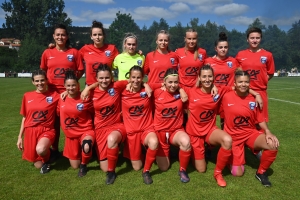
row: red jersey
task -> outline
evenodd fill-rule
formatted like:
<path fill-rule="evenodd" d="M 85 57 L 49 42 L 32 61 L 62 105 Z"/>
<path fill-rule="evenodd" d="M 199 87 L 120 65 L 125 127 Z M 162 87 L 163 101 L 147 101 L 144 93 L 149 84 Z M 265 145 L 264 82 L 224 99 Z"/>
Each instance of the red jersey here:
<path fill-rule="evenodd" d="M 85 63 L 85 67 L 86 83 L 89 85 L 94 84 L 92 83 L 97 82 L 96 78 L 96 74 L 99 63 L 106 64 L 111 68 L 114 58 L 119 54 L 118 50 L 115 45 L 111 44 L 104 44 L 104 46 L 100 48 L 95 47 L 93 44 L 89 44 L 82 47 L 79 51 L 80 54 Z"/>
<path fill-rule="evenodd" d="M 121 123 L 121 94 L 122 92 L 125 88 L 128 83 L 128 81 L 118 81 L 116 82 L 112 82 L 108 89 L 109 90 L 101 90 L 97 87 L 94 91 L 91 91 L 91 97 L 93 101 L 94 111 L 95 109 L 95 114 L 94 119 L 95 129 L 97 129 L 117 123 Z"/>
<path fill-rule="evenodd" d="M 122 94 L 122 111 L 124 124 L 126 129 L 127 133 L 131 133 L 143 131 L 147 130 L 149 127 L 153 126 L 153 118 L 152 116 L 153 112 L 153 108 L 152 95 L 150 98 L 148 97 L 146 91 L 145 93 L 145 88 L 142 88 L 139 92 L 135 93 L 124 90 Z M 153 90 L 158 88 L 162 85 L 160 84 L 149 84 L 149 85 Z"/>
<path fill-rule="evenodd" d="M 273 57 L 271 53 L 263 49 L 259 49 L 261 51 L 253 52 L 248 49 L 238 52 L 238 53 L 236 57 L 237 60 L 244 70 L 246 70 L 250 75 L 251 79 L 250 83 L 251 89 L 256 90 L 265 90 L 267 89 L 268 79 L 267 75 L 273 75 L 275 70 L 275 66 Z"/>
<path fill-rule="evenodd" d="M 234 84 L 234 74 L 236 69 L 238 68 L 239 64 L 235 58 L 231 57 L 227 57 L 226 59 L 222 60 L 221 60 L 216 57 L 210 57 L 206 59 L 205 58 L 204 64 L 210 64 L 214 71 L 215 81 L 214 79 L 214 84 L 217 86 L 233 86 Z"/>
<path fill-rule="evenodd" d="M 24 116 L 25 118 L 24 124 L 24 128 L 29 127 L 37 126 L 41 126 L 49 128 L 54 128 L 54 124 L 56 113 L 56 109 L 58 102 L 59 98 L 59 94 L 53 91 L 48 91 L 43 93 L 39 93 L 35 91 L 31 91 L 33 92 L 26 92 L 23 97 L 22 104 L 20 112 L 20 114 Z"/>
<path fill-rule="evenodd" d="M 194 52 L 192 51 L 187 50 L 184 48 L 180 48 L 176 50 L 176 54 L 179 60 L 178 71 L 180 79 L 180 83 L 185 86 L 190 87 L 194 87 L 196 84 L 197 78 L 199 73 L 199 69 L 203 66 L 205 58 L 207 57 L 206 50 L 201 48 L 198 49 L 199 56 L 195 61 L 194 56 Z"/>
<path fill-rule="evenodd" d="M 173 93 L 169 93 L 168 91 L 164 91 L 160 89 L 154 90 L 155 105 L 154 126 L 155 130 L 159 131 L 164 130 L 170 131 L 171 132 L 176 130 L 182 128 L 183 120 L 183 103 L 180 97 L 180 96 L 179 92 Z"/>
<path fill-rule="evenodd" d="M 256 123 L 262 122 L 264 121 L 263 116 L 258 114 L 260 111 L 256 105 L 255 98 L 250 94 L 245 97 L 241 97 L 236 94 L 235 91 L 230 91 L 224 95 L 222 101 L 222 105 L 224 110 L 225 116 L 225 122 L 224 129 L 228 134 L 233 135 L 237 137 L 248 134 L 252 133 L 252 131 L 256 129 Z"/>
<path fill-rule="evenodd" d="M 46 49 L 43 53 L 42 55 L 40 68 L 43 70 L 47 71 L 48 85 L 48 86 L 50 90 L 54 90 L 60 93 L 61 91 L 65 91 L 64 83 L 65 73 L 66 70 L 69 69 L 76 71 L 84 70 L 83 64 L 81 60 L 80 56 L 77 49 L 71 48 L 70 48 L 65 51 L 59 51 L 55 48 L 51 49 Z"/>
<path fill-rule="evenodd" d="M 162 54 L 156 50 L 147 54 L 145 62 L 143 69 L 145 74 L 148 74 L 148 83 L 161 83 L 163 82 L 165 73 L 167 69 L 172 68 L 177 69 L 178 65 L 178 59 L 175 52 L 170 51 L 168 54 Z"/>
<path fill-rule="evenodd" d="M 94 112 L 93 107 L 93 105 L 91 100 L 85 101 L 81 101 L 80 93 L 74 98 L 72 98 L 66 97 L 64 101 L 60 99 L 57 108 L 57 112 L 60 117 L 60 124 L 63 131 L 67 138 L 76 138 L 80 136 L 86 131 L 88 131 L 93 130 L 93 126 L 92 117 Z"/>
<path fill-rule="evenodd" d="M 218 87 L 218 94 L 214 97 L 209 93 L 204 93 L 200 88 L 194 87 L 192 88 L 184 88 L 188 95 L 188 105 L 189 115 L 186 127 L 186 131 L 189 135 L 198 136 L 205 136 L 212 128 L 212 127 L 216 126 L 216 117 L 218 113 L 219 108 L 221 99 L 224 94 L 229 91 L 232 90 L 231 87 Z"/>

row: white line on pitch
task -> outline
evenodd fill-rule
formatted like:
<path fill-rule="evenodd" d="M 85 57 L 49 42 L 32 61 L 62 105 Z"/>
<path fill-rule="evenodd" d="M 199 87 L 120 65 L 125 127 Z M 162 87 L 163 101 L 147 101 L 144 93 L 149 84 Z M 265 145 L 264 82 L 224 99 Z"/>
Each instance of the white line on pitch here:
<path fill-rule="evenodd" d="M 267 91 L 279 90 L 283 90 L 290 89 L 288 90 L 295 89 L 299 89 L 300 87 L 297 87 L 293 88 L 286 88 L 272 89 L 267 89 Z"/>
<path fill-rule="evenodd" d="M 293 104 L 300 105 L 300 103 L 296 102 L 288 101 L 274 98 L 267 98 L 272 100 L 279 101 Z"/>

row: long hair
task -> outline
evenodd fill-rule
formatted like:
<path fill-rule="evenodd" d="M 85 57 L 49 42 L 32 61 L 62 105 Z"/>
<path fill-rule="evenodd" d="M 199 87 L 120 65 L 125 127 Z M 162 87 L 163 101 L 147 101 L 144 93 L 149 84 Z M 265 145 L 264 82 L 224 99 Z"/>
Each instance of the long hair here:
<path fill-rule="evenodd" d="M 194 50 L 194 60 L 198 60 L 197 59 L 199 55 L 198 49 L 198 47 L 199 49 L 198 44 L 196 44 L 193 50 Z M 192 29 L 188 29 L 186 32 L 186 33 L 191 32 L 192 33 L 196 33 L 198 36 L 198 34 L 196 30 L 191 28 Z M 185 48 L 185 53 L 186 55 L 187 48 Z"/>

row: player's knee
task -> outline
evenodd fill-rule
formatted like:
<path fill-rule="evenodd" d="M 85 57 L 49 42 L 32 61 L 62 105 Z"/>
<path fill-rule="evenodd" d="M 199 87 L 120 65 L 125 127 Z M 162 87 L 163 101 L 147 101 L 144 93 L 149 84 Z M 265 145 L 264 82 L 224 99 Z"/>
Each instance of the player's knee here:
<path fill-rule="evenodd" d="M 184 138 L 181 139 L 180 144 L 182 145 L 180 145 L 182 150 L 187 151 L 191 149 L 190 141 L 189 138 L 184 137 Z"/>
<path fill-rule="evenodd" d="M 151 137 L 150 139 L 149 137 L 148 146 L 149 148 L 154 150 L 155 149 L 159 148 L 158 147 L 159 142 L 157 137 Z"/>
<path fill-rule="evenodd" d="M 117 142 L 118 139 L 116 135 L 109 135 L 107 138 L 107 144 L 108 148 L 113 148 L 117 147 L 118 143 Z"/>
<path fill-rule="evenodd" d="M 47 152 L 47 150 L 46 146 L 42 145 L 37 145 L 36 147 L 36 151 L 38 155 L 44 156 Z"/>
<path fill-rule="evenodd" d="M 222 146 L 223 148 L 228 150 L 231 149 L 232 145 L 232 138 L 228 135 L 227 135 L 223 137 L 223 145 Z"/>
<path fill-rule="evenodd" d="M 92 140 L 88 139 L 89 140 L 84 139 L 86 140 L 83 140 L 82 145 L 82 150 L 85 154 L 89 154 L 91 152 L 92 148 Z"/>
<path fill-rule="evenodd" d="M 232 166 L 231 171 L 232 175 L 235 176 L 239 176 L 237 177 L 242 176 L 243 176 L 244 172 L 244 165 L 240 165 L 242 166 Z"/>

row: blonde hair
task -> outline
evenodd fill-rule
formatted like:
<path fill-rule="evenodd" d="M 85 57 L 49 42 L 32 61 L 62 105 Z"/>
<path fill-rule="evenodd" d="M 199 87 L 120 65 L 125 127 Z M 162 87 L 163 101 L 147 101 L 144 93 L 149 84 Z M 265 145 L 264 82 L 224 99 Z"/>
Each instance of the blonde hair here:
<path fill-rule="evenodd" d="M 127 40 L 127 39 L 132 38 L 136 40 L 136 48 L 137 50 L 138 41 L 137 37 L 134 33 L 128 32 L 130 33 L 126 33 L 123 39 L 122 45 L 122 49 L 123 53 L 127 51 L 126 50 L 124 46 Z"/>
<path fill-rule="evenodd" d="M 158 39 L 158 35 L 160 34 L 164 34 L 168 36 L 168 40 L 170 40 L 170 34 L 165 30 L 161 30 L 157 33 L 156 38 L 156 42 Z M 153 54 L 155 55 L 156 51 L 159 49 L 159 45 L 157 44 L 156 48 Z M 169 49 L 169 45 L 167 48 L 168 53 L 170 50 Z"/>
<path fill-rule="evenodd" d="M 199 55 L 198 48 L 199 48 L 197 43 L 196 45 L 193 50 L 194 50 L 194 60 L 198 60 L 197 59 Z M 187 30 L 186 33 L 191 32 L 192 33 L 196 33 L 198 35 L 197 31 L 194 29 L 191 28 Z M 187 50 L 186 46 L 185 45 L 185 55 Z"/>

